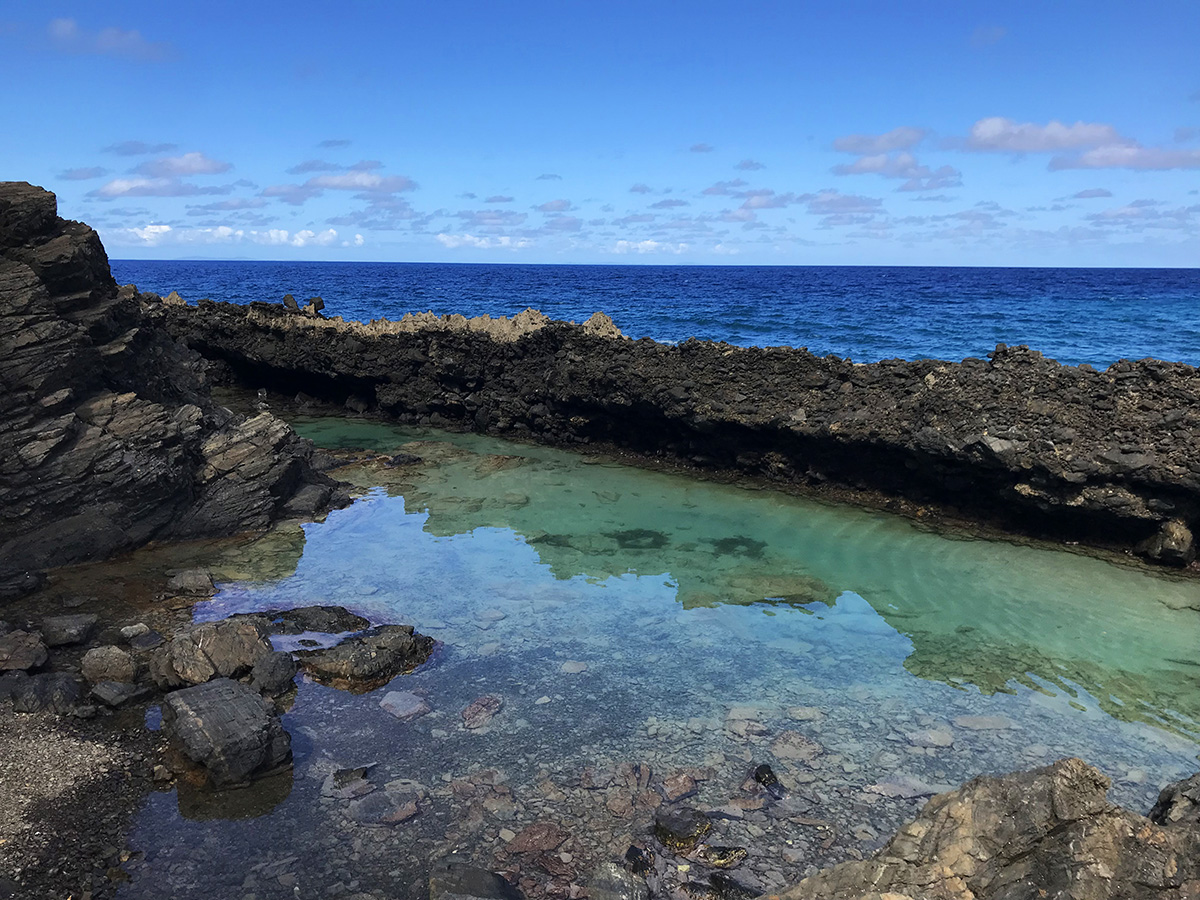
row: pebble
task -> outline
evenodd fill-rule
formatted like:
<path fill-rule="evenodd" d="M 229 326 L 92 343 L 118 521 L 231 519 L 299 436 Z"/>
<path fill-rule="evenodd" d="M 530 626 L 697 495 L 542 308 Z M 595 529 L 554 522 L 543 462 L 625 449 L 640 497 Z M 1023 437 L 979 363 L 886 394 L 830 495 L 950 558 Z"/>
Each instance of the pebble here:
<path fill-rule="evenodd" d="M 536 700 L 535 701 L 535 705 L 543 705 L 547 704 L 551 702 L 551 698 L 544 695 Z"/>
<path fill-rule="evenodd" d="M 568 674 L 577 674 L 585 671 L 588 667 L 586 663 L 578 661 L 569 661 L 562 664 L 561 669 L 562 672 Z"/>

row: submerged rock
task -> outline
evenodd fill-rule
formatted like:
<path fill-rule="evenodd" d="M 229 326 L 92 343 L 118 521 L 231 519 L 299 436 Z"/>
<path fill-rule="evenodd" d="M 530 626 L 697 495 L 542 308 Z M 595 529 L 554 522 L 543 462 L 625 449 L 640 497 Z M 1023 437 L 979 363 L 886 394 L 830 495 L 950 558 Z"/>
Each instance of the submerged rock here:
<path fill-rule="evenodd" d="M 431 711 L 431 707 L 425 699 L 415 694 L 408 692 L 391 691 L 387 693 L 380 702 L 380 706 L 386 711 L 401 721 L 409 721 L 420 717 Z"/>
<path fill-rule="evenodd" d="M 464 727 L 468 729 L 477 729 L 486 726 L 503 706 L 503 700 L 499 697 L 492 695 L 484 695 L 471 702 L 461 713 Z"/>
<path fill-rule="evenodd" d="M 433 639 L 416 633 L 411 625 L 384 625 L 350 636 L 334 647 L 299 651 L 295 654 L 302 668 L 315 679 L 327 684 L 356 692 L 363 692 L 385 684 L 398 675 L 413 669 L 427 660 L 433 648 Z"/>
<path fill-rule="evenodd" d="M 1005 776 L 976 778 L 956 790 L 934 797 L 915 820 L 903 827 L 873 858 L 840 864 L 813 875 L 781 895 L 786 900 L 844 900 L 888 897 L 897 900 L 1035 900 L 1039 898 L 1182 898 L 1193 896 L 1200 885 L 1200 827 L 1192 820 L 1166 826 L 1110 804 L 1105 797 L 1110 783 L 1100 772 L 1077 759 L 1065 759 L 1045 768 Z"/>
<path fill-rule="evenodd" d="M 676 854 L 689 853 L 712 829 L 711 821 L 700 811 L 688 808 L 659 809 L 654 818 L 654 835 L 662 845 Z"/>
<path fill-rule="evenodd" d="M 228 787 L 277 770 L 291 760 L 290 738 L 280 721 L 258 694 L 245 685 L 227 678 L 219 678 L 200 685 L 176 691 L 168 695 L 163 706 L 164 729 L 187 758 L 204 769 L 213 787 Z"/>
<path fill-rule="evenodd" d="M 498 874 L 470 865 L 454 861 L 442 861 L 433 864 L 429 880 L 429 900 L 524 900 L 524 896 L 518 888 Z"/>
<path fill-rule="evenodd" d="M 259 613 L 239 614 L 230 618 L 259 621 L 269 635 L 295 635 L 310 631 L 331 634 L 360 632 L 370 627 L 369 620 L 352 612 L 341 606 L 308 606 L 289 609 L 274 609 Z"/>

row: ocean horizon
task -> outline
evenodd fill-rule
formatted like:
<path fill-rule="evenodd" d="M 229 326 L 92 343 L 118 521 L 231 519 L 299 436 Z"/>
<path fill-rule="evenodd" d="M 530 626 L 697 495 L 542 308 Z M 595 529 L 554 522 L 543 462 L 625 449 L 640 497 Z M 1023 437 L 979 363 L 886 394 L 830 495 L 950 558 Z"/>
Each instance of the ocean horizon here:
<path fill-rule="evenodd" d="M 321 296 L 325 314 L 351 320 L 396 319 L 408 312 L 504 316 L 532 307 L 554 318 L 581 321 L 597 311 L 608 313 L 627 336 L 675 343 L 694 337 L 744 346 L 791 346 L 866 362 L 890 358 L 958 360 L 984 356 L 998 344 L 1027 345 L 1065 364 L 1105 367 L 1120 359 L 1155 358 L 1200 365 L 1200 326 L 1193 315 L 1200 297 L 1200 269 L 1140 268 L 909 266 L 800 266 L 360 262 L 215 260 L 111 260 L 115 279 L 161 294 L 177 291 L 190 303 L 202 298 L 241 303 Z"/>

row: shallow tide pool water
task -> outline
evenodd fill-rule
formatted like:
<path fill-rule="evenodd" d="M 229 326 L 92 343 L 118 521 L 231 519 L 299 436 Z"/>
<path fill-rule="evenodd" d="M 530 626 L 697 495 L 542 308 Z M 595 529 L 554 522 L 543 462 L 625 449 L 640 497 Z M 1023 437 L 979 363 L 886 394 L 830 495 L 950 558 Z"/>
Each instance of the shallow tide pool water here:
<path fill-rule="evenodd" d="M 319 523 L 285 529 L 211 563 L 219 593 L 195 609 L 198 620 L 268 608 L 338 603 L 379 623 L 408 623 L 440 642 L 430 662 L 379 690 L 357 696 L 302 680 L 284 723 L 293 737 L 294 772 L 221 796 L 172 789 L 153 795 L 137 819 L 131 845 L 145 853 L 121 897 L 421 897 L 430 862 L 448 855 L 512 875 L 534 896 L 578 897 L 596 863 L 621 858 L 631 843 L 647 843 L 653 810 L 673 798 L 711 814 L 710 844 L 744 848 L 748 855 L 730 874 L 751 892 L 775 890 L 817 868 L 873 851 L 932 794 L 975 776 L 1034 767 L 1067 755 L 1083 757 L 1113 778 L 1112 799 L 1145 812 L 1162 785 L 1200 769 L 1200 583 L 1043 546 L 956 538 L 890 515 L 623 466 L 609 460 L 472 436 L 406 429 L 359 420 L 301 419 L 295 427 L 322 446 L 411 453 L 421 461 L 395 466 L 367 462 L 337 473 L 357 484 L 358 500 Z M 364 789 L 418 798 L 418 814 L 394 826 L 364 826 L 350 817 L 352 799 L 321 795 L 331 771 L 369 765 Z M 432 711 L 404 723 L 379 705 L 392 689 L 421 695 Z M 552 821 L 567 835 L 556 847 L 520 851 L 524 827 Z M 503 704 L 484 728 L 466 729 L 460 713 L 481 695 Z M 769 795 L 748 775 L 764 762 L 777 774 L 783 790 Z"/>

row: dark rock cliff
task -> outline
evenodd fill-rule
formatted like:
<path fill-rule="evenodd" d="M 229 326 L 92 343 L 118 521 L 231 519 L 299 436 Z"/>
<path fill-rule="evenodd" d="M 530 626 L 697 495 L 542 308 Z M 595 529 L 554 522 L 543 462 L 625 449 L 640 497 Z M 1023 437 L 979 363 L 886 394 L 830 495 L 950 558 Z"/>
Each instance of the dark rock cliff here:
<path fill-rule="evenodd" d="M 165 305 L 169 330 L 205 356 L 228 364 L 240 381 L 293 395 L 298 392 L 406 421 L 467 428 L 567 445 L 594 443 L 780 481 L 904 499 L 1029 534 L 1138 551 L 1163 563 L 1187 566 L 1195 556 L 1191 531 L 1200 515 L 1200 373 L 1187 365 L 1149 360 L 1120 362 L 1103 372 L 1060 365 L 1024 347 L 999 347 L 988 358 L 950 362 L 893 360 L 863 365 L 788 348 L 744 348 L 692 340 L 676 346 L 623 339 L 604 316 L 580 326 L 550 321 L 531 311 L 508 321 L 408 315 L 402 322 L 348 323 L 266 302 L 244 306 L 203 301 L 196 307 Z"/>
<path fill-rule="evenodd" d="M 264 528 L 281 515 L 312 514 L 344 499 L 334 482 L 311 469 L 311 447 L 280 420 L 265 414 L 243 421 L 211 402 L 200 357 L 178 344 L 163 328 L 161 309 L 147 310 L 132 293 L 118 291 L 97 233 L 86 225 L 58 218 L 55 195 L 24 183 L 0 183 L 0 592 L 12 592 L 34 584 L 39 569 L 112 554 L 158 538 L 188 538 Z"/>

